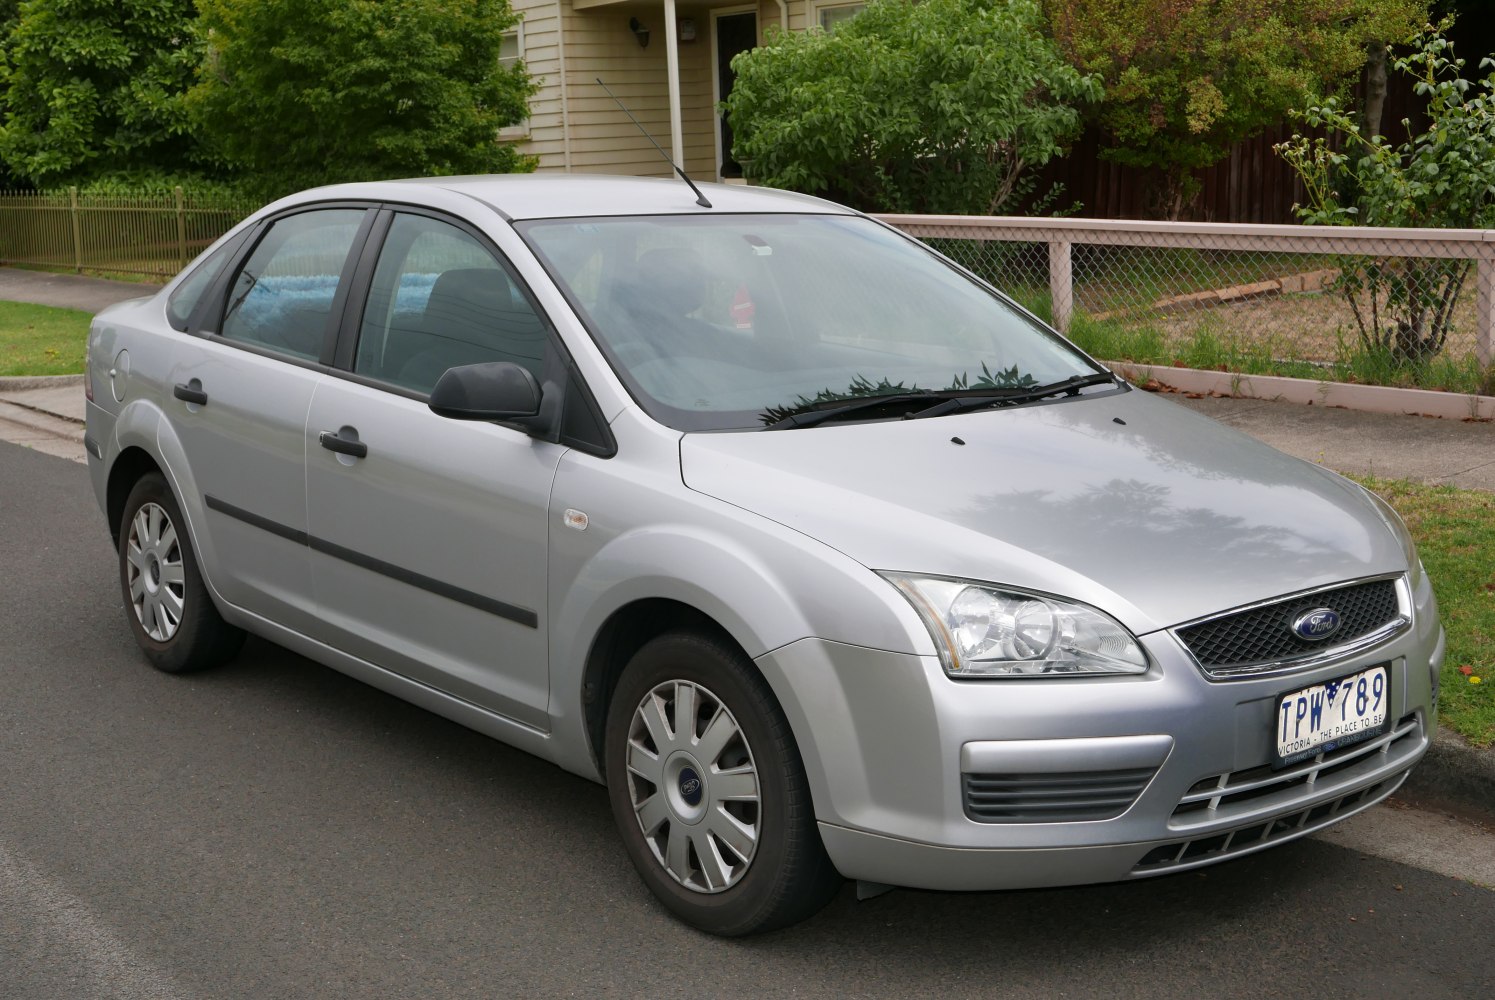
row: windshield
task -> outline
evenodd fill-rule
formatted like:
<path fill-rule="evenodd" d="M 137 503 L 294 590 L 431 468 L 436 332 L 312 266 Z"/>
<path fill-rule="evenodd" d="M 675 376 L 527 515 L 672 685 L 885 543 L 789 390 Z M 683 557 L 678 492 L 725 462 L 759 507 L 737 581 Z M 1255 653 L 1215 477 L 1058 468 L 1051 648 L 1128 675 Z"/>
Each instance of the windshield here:
<path fill-rule="evenodd" d="M 777 427 L 795 415 L 873 396 L 974 395 L 1042 387 L 1101 370 L 1001 298 L 910 240 L 865 218 L 823 215 L 720 215 L 531 220 L 518 228 L 568 297 L 638 402 L 656 419 L 681 431 Z M 867 407 L 868 417 L 887 416 Z"/>

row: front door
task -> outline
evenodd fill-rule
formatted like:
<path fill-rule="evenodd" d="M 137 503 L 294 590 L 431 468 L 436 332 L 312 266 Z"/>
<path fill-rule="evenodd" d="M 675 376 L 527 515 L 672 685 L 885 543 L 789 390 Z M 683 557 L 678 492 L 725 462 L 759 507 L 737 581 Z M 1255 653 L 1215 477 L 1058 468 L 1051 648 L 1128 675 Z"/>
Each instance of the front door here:
<path fill-rule="evenodd" d="M 306 423 L 307 497 L 312 574 L 321 616 L 319 639 L 387 669 L 535 728 L 547 729 L 548 685 L 546 611 L 548 500 L 563 448 L 509 426 L 439 417 L 428 408 L 425 397 L 448 367 L 490 361 L 513 361 L 540 375 L 550 360 L 548 332 L 528 298 L 487 246 L 455 224 L 429 216 L 397 211 L 382 247 L 361 323 L 351 379 L 329 377 L 316 388 Z"/>
<path fill-rule="evenodd" d="M 732 58 L 758 44 L 757 13 L 750 10 L 745 12 L 720 14 L 713 16 L 716 72 L 716 99 L 723 102 L 730 95 L 735 78 L 730 65 Z M 732 130 L 724 115 L 718 115 L 718 173 L 721 178 L 743 178 L 743 170 L 740 164 L 732 158 Z"/>

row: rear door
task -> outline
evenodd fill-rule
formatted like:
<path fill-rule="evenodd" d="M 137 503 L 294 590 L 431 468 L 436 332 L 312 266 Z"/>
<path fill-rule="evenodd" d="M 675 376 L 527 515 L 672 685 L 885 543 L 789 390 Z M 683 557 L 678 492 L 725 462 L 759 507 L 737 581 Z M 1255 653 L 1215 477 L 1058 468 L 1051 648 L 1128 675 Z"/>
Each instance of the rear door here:
<path fill-rule="evenodd" d="M 399 210 L 390 219 L 361 314 L 348 318 L 358 335 L 344 363 L 351 373 L 318 385 L 306 425 L 308 511 L 312 569 L 324 641 L 424 684 L 542 730 L 546 728 L 548 689 L 545 612 L 548 506 L 551 485 L 565 446 L 535 438 L 515 426 L 439 418 L 425 405 L 431 388 L 448 367 L 488 361 L 514 361 L 530 368 L 542 385 L 554 377 L 557 361 L 551 334 L 525 290 L 491 244 L 457 221 Z"/>
<path fill-rule="evenodd" d="M 315 387 L 323 379 L 357 252 L 366 236 L 370 212 L 361 206 L 304 209 L 278 218 L 261 228 L 215 298 L 200 308 L 194 335 L 175 342 L 162 401 L 187 457 L 189 469 L 176 471 L 178 481 L 195 486 L 208 512 L 199 533 L 209 575 L 222 596 L 232 604 L 302 631 L 309 625 L 311 592 L 306 546 L 305 431 L 307 413 Z"/>

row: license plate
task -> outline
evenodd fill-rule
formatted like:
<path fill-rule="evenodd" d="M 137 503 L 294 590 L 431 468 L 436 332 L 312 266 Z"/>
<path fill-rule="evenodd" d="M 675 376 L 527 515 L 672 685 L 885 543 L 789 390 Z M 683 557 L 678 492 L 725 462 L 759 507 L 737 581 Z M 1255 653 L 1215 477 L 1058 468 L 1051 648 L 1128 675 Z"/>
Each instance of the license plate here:
<path fill-rule="evenodd" d="M 1278 702 L 1276 718 L 1276 767 L 1283 767 L 1323 752 L 1362 741 L 1384 731 L 1388 714 L 1389 678 L 1385 665 L 1371 668 L 1344 678 L 1310 686 L 1284 695 Z"/>

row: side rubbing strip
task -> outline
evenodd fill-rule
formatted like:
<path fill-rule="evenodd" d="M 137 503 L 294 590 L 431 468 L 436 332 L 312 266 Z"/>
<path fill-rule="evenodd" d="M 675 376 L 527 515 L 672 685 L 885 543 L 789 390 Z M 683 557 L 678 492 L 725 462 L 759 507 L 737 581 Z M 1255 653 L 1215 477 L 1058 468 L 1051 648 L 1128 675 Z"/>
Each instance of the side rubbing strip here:
<path fill-rule="evenodd" d="M 533 611 L 517 607 L 415 572 L 338 545 L 329 541 L 312 536 L 308 542 L 312 549 L 429 592 L 532 628 L 538 627 L 538 615 Z"/>
<path fill-rule="evenodd" d="M 303 545 L 308 544 L 308 535 L 304 532 L 289 527 L 223 501 L 211 495 L 206 495 L 205 500 L 207 507 L 275 535 Z"/>
<path fill-rule="evenodd" d="M 511 605 L 415 572 L 280 524 L 209 495 L 204 498 L 209 508 L 286 539 L 307 545 L 314 550 L 409 585 L 531 628 L 538 628 L 538 614 L 534 611 Z"/>

